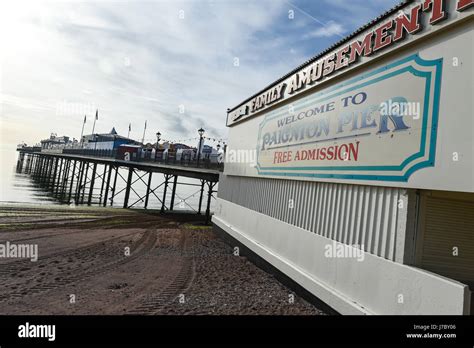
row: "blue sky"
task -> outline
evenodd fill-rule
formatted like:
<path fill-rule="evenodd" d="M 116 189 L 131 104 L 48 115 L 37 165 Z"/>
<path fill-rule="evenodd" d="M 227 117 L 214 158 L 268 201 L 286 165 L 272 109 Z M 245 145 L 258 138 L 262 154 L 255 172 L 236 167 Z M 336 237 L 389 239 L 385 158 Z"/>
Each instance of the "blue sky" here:
<path fill-rule="evenodd" d="M 7 0 L 0 3 L 0 144 L 33 143 L 53 132 L 79 138 L 85 113 L 88 117 L 84 134 L 91 133 L 94 110 L 100 109 L 95 132 L 107 132 L 114 126 L 120 134 L 127 135 L 128 123 L 132 124 L 131 137 L 141 140 L 145 119 L 148 125 L 146 139 L 152 143 L 157 129 L 163 134 L 162 138 L 175 141 L 197 136 L 197 129 L 202 126 L 210 137 L 226 138 L 227 132 L 225 125 L 226 111 L 343 37 L 396 4 L 398 0 L 337 0 L 183 1 L 35 1 Z"/>

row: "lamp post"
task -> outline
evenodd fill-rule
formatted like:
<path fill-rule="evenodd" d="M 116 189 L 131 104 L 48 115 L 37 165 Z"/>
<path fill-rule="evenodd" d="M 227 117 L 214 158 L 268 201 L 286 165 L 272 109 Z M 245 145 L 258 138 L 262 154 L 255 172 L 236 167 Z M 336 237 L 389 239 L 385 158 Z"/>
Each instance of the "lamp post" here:
<path fill-rule="evenodd" d="M 155 162 L 158 154 L 159 146 L 159 141 L 161 137 L 161 133 L 159 132 L 157 132 L 156 135 L 157 139 L 156 146 L 155 157 Z"/>
<path fill-rule="evenodd" d="M 197 167 L 199 167 L 200 157 L 201 150 L 203 138 L 203 135 L 205 131 L 203 128 L 200 128 L 198 131 L 198 133 L 200 137 L 199 145 L 198 149 L 197 160 Z"/>
<path fill-rule="evenodd" d="M 217 163 L 219 166 L 222 161 L 222 159 L 220 151 L 221 146 L 219 142 L 216 147 L 217 149 Z"/>

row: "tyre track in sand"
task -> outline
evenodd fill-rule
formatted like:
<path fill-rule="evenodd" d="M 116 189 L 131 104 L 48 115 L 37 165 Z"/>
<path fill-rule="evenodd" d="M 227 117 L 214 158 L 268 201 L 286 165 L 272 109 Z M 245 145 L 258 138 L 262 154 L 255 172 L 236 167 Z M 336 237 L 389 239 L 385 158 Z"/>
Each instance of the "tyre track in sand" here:
<path fill-rule="evenodd" d="M 17 299 L 56 289 L 87 278 L 106 272 L 111 271 L 118 267 L 139 257 L 153 249 L 156 242 L 156 232 L 154 229 L 143 232 L 136 232 L 109 239 L 95 244 L 75 249 L 46 256 L 41 260 L 47 259 L 53 263 L 58 267 L 66 266 L 69 259 L 74 257 L 83 262 L 97 262 L 85 270 L 75 269 L 67 274 L 45 282 L 40 284 L 30 284 L 6 293 L 4 291 L 0 296 L 0 302 Z M 2 277 L 10 276 L 16 272 L 21 271 L 27 264 L 31 267 L 31 261 L 18 261 L 4 265 L 0 270 L 0 282 Z M 131 245 L 130 256 L 125 256 L 123 247 L 118 245 L 111 246 L 110 242 L 116 242 L 125 237 L 138 234 L 136 233 L 142 233 L 140 239 Z"/>
<path fill-rule="evenodd" d="M 132 308 L 126 311 L 125 314 L 132 315 L 140 314 L 145 315 L 160 314 L 165 307 L 177 299 L 180 294 L 186 296 L 185 292 L 191 285 L 195 275 L 194 252 L 194 236 L 189 236 L 186 231 L 180 230 L 180 240 L 178 244 L 178 248 L 160 252 L 160 258 L 166 265 L 164 273 L 154 286 L 159 289 L 153 293 L 144 295 L 138 298 L 138 304 L 132 305 Z"/>

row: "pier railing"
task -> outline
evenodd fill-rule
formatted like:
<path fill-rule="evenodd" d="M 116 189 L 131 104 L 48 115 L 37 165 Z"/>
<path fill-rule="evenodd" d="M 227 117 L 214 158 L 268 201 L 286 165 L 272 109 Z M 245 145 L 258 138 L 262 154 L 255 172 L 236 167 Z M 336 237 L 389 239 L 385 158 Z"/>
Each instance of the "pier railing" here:
<path fill-rule="evenodd" d="M 155 163 L 159 164 L 179 166 L 201 168 L 223 171 L 224 167 L 224 164 L 220 154 L 203 154 L 199 158 L 194 154 L 184 153 L 179 156 L 174 152 L 165 153 L 163 152 L 158 152 L 144 151 L 140 153 L 132 153 L 129 161 L 133 162 L 148 163 Z M 106 150 L 100 149 L 81 149 L 67 148 L 55 150 L 43 150 L 36 148 L 23 148 L 18 151 L 47 153 L 46 152 L 95 157 L 123 159 L 119 157 L 116 149 L 110 149 Z"/>

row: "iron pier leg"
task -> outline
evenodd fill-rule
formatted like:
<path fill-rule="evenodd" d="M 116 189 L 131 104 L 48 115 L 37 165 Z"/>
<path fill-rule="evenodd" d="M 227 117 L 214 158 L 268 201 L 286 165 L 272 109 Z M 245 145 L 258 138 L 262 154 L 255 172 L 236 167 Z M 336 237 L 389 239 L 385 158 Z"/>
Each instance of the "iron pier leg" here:
<path fill-rule="evenodd" d="M 165 204 L 167 189 L 169 181 L 169 175 L 167 174 L 165 174 L 165 183 L 163 195 L 161 210 L 161 213 L 164 213 L 165 209 Z"/>
<path fill-rule="evenodd" d="M 88 198 L 88 203 L 87 203 L 90 207 L 92 200 L 93 191 L 95 180 L 96 171 L 97 167 L 97 163 L 94 163 L 93 165 L 92 174 L 92 178 L 91 180 L 89 193 Z"/>
<path fill-rule="evenodd" d="M 103 176 L 102 174 L 101 186 L 100 195 L 99 206 L 102 202 L 103 194 L 104 185 L 105 181 L 105 177 L 107 169 L 107 164 L 105 164 L 104 167 Z"/>
<path fill-rule="evenodd" d="M 171 211 L 173 210 L 175 198 L 176 190 L 178 176 L 176 175 L 174 175 L 174 179 L 173 184 L 172 193 L 170 205 L 170 209 Z"/>
<path fill-rule="evenodd" d="M 149 199 L 151 184 L 152 176 L 152 172 L 149 172 L 147 186 L 146 196 L 145 199 L 144 208 L 147 209 Z"/>
<path fill-rule="evenodd" d="M 87 183 L 88 176 L 87 176 L 90 165 L 88 161 L 86 164 L 86 168 L 84 178 L 84 184 L 82 188 L 81 203 L 82 204 L 84 203 L 85 191 L 86 191 Z"/>
<path fill-rule="evenodd" d="M 215 183 L 211 182 L 208 182 L 208 196 L 206 212 L 206 224 L 209 224 L 210 222 L 210 207 L 213 190 Z"/>
<path fill-rule="evenodd" d="M 80 162 L 79 171 L 78 175 L 78 179 L 76 185 L 76 186 L 75 205 L 79 204 L 80 193 L 81 191 L 82 186 L 83 172 L 85 164 L 85 162 L 81 161 Z"/>
<path fill-rule="evenodd" d="M 204 190 L 205 180 L 201 180 L 201 187 L 200 194 L 199 205 L 197 214 L 200 215 L 201 213 L 202 202 L 203 198 Z"/>
<path fill-rule="evenodd" d="M 54 185 L 53 186 L 53 190 L 56 196 L 57 194 L 58 196 L 60 184 L 61 182 L 61 178 L 62 178 L 64 173 L 62 172 L 63 170 L 63 161 L 64 161 L 61 157 L 59 160 L 60 164 L 58 173 L 59 173 Z"/>
<path fill-rule="evenodd" d="M 52 166 L 54 166 L 53 176 L 49 178 L 48 185 L 48 189 L 49 187 L 54 194 L 54 188 L 56 179 L 58 172 L 58 168 L 59 158 L 54 158 L 56 159 L 52 159 Z"/>
<path fill-rule="evenodd" d="M 66 159 L 64 165 L 64 171 L 62 180 L 61 185 L 60 193 L 59 196 L 61 201 L 64 201 L 66 187 L 67 187 L 68 180 L 69 174 L 70 164 L 70 160 L 68 159 Z"/>
<path fill-rule="evenodd" d="M 74 182 L 75 176 L 76 162 L 78 161 L 74 160 L 74 162 L 73 166 L 71 179 L 68 198 L 68 203 L 70 203 L 71 202 L 72 190 Z"/>
<path fill-rule="evenodd" d="M 132 180 L 134 169 L 130 167 L 129 170 L 128 177 L 127 181 L 124 201 L 123 208 L 128 208 L 128 204 L 130 193 L 130 189 L 132 184 Z"/>
<path fill-rule="evenodd" d="M 50 178 L 52 169 L 52 161 L 50 157 L 47 157 L 45 169 L 44 181 L 44 185 L 46 189 L 48 189 L 49 183 Z"/>
<path fill-rule="evenodd" d="M 113 206 L 113 200 L 115 195 L 116 189 L 117 178 L 118 176 L 119 167 L 118 165 L 115 169 L 114 181 L 111 193 L 111 199 L 110 206 Z"/>
<path fill-rule="evenodd" d="M 38 179 L 39 184 L 41 185 L 43 180 L 43 175 L 45 168 L 45 160 L 44 156 L 41 156 L 40 166 L 39 170 Z"/>
<path fill-rule="evenodd" d="M 107 203 L 108 193 L 110 187 L 111 173 L 113 169 L 112 165 L 109 165 L 108 169 L 107 180 L 106 184 L 105 193 L 103 201 L 103 206 L 105 207 Z"/>

